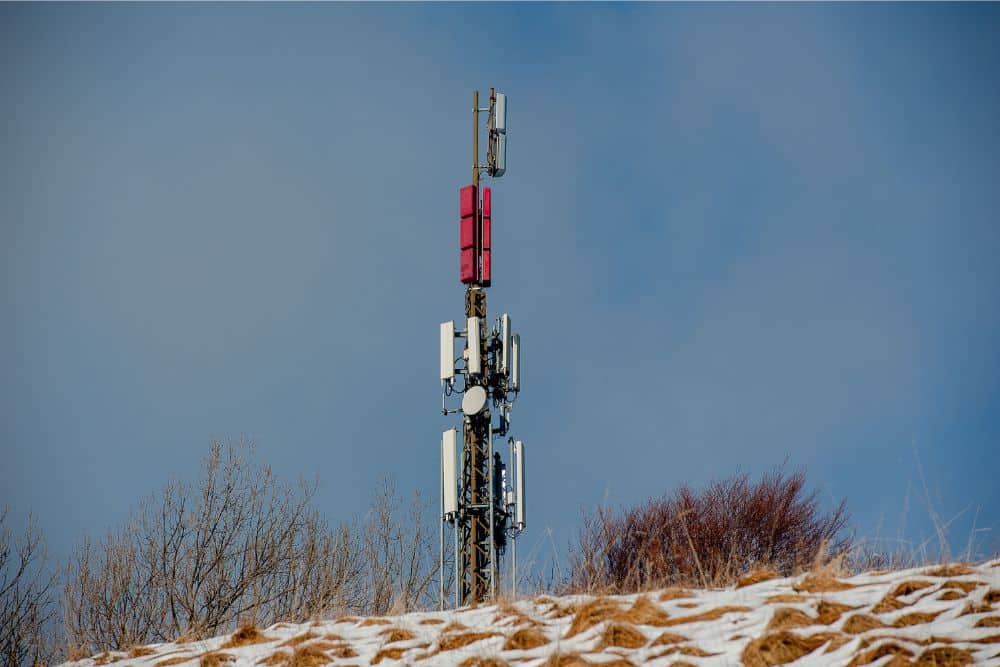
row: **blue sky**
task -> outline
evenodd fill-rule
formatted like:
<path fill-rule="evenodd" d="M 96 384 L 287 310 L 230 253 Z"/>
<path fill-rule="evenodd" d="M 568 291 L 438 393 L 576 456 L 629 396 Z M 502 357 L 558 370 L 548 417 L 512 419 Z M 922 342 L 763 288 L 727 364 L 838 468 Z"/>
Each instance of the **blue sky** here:
<path fill-rule="evenodd" d="M 84 534 L 100 535 L 171 477 L 194 479 L 211 438 L 253 436 L 260 458 L 287 479 L 320 477 L 318 505 L 334 521 L 361 513 L 381 475 L 436 498 L 439 432 L 450 425 L 438 413 L 437 324 L 462 315 L 462 288 L 457 279 L 457 190 L 469 181 L 471 90 L 493 86 L 509 95 L 509 170 L 494 186 L 495 280 L 489 295 L 490 313 L 510 312 L 523 339 L 523 389 L 513 427 L 529 449 L 529 549 L 538 562 L 566 548 L 582 509 L 603 502 L 622 504 L 740 472 L 803 467 L 826 503 L 846 496 L 860 537 L 930 538 L 931 511 L 948 521 L 956 550 L 974 534 L 979 552 L 1000 549 L 998 314 L 1000 211 L 1000 11 L 996 5 L 882 4 L 529 5 L 119 4 L 0 6 L 0 309 L 0 500 L 17 518 L 34 511 L 58 559 Z"/>

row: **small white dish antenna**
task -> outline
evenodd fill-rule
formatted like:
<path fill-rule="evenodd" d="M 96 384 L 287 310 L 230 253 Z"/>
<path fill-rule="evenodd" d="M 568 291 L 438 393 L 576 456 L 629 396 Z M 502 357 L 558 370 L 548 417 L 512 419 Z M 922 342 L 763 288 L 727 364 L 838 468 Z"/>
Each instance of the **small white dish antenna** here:
<path fill-rule="evenodd" d="M 462 402 L 462 409 L 463 413 L 469 416 L 479 414 L 485 407 L 487 399 L 487 395 L 486 390 L 482 387 L 477 385 L 470 388 L 465 392 Z"/>

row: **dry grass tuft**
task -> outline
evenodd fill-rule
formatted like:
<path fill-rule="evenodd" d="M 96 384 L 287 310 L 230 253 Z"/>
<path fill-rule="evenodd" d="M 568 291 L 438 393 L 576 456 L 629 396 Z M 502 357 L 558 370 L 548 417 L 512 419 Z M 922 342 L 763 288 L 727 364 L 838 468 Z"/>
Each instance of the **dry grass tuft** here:
<path fill-rule="evenodd" d="M 857 587 L 856 586 L 839 580 L 829 574 L 824 572 L 807 574 L 799 581 L 792 586 L 794 590 L 801 593 L 808 593 L 831 592 L 847 590 Z"/>
<path fill-rule="evenodd" d="M 809 601 L 809 597 L 797 594 L 777 594 L 767 597 L 766 602 L 770 604 L 775 603 L 797 603 Z"/>
<path fill-rule="evenodd" d="M 261 665 L 265 665 L 269 667 L 275 667 L 279 665 L 285 665 L 289 660 L 291 656 L 290 654 L 284 651 L 277 651 L 263 659 L 256 664 Z"/>
<path fill-rule="evenodd" d="M 399 627 L 394 627 L 383 630 L 380 634 L 386 638 L 386 643 L 393 643 L 403 641 L 407 641 L 415 639 L 416 635 L 411 631 L 407 629 Z"/>
<path fill-rule="evenodd" d="M 647 596 L 640 596 L 633 604 L 631 608 L 617 616 L 621 620 L 636 625 L 642 625 L 661 626 L 665 625 L 670 616 L 657 605 L 649 600 Z"/>
<path fill-rule="evenodd" d="M 719 654 L 708 652 L 696 646 L 681 645 L 671 647 L 657 655 L 658 658 L 678 654 L 696 657 L 711 657 Z"/>
<path fill-rule="evenodd" d="M 402 648 L 383 648 L 375 654 L 375 655 L 372 659 L 372 664 L 379 664 L 383 659 L 400 660 L 407 649 Z"/>
<path fill-rule="evenodd" d="M 960 589 L 967 593 L 971 592 L 979 586 L 984 585 L 980 582 L 974 581 L 968 581 L 948 580 L 941 585 L 941 589 Z"/>
<path fill-rule="evenodd" d="M 439 639 L 439 646 L 441 651 L 448 651 L 462 648 L 472 643 L 501 635 L 495 632 L 466 632 L 468 633 L 446 635 Z"/>
<path fill-rule="evenodd" d="M 542 667 L 578 667 L 593 664 L 578 654 L 568 654 L 556 652 L 544 663 Z"/>
<path fill-rule="evenodd" d="M 856 667 L 862 665 L 866 665 L 879 660 L 887 656 L 892 656 L 891 660 L 883 664 L 889 667 L 895 667 L 909 664 L 908 658 L 913 657 L 913 652 L 904 647 L 892 642 L 886 642 L 876 647 L 857 656 L 849 663 L 848 667 Z"/>
<path fill-rule="evenodd" d="M 919 580 L 909 580 L 899 584 L 879 602 L 872 609 L 872 613 L 885 613 L 897 610 L 913 604 L 899 600 L 898 598 L 908 596 L 918 591 L 932 586 L 931 582 Z"/>
<path fill-rule="evenodd" d="M 817 606 L 817 619 L 819 623 L 828 625 L 836 622 L 840 618 L 842 614 L 853 610 L 854 607 L 838 603 L 830 602 L 826 600 L 820 600 Z"/>
<path fill-rule="evenodd" d="M 993 627 L 1000 627 L 1000 616 L 994 616 L 990 617 L 986 617 L 978 620 L 974 627 L 978 628 Z"/>
<path fill-rule="evenodd" d="M 929 623 L 943 612 L 936 612 L 932 613 L 926 612 L 914 612 L 902 616 L 893 623 L 893 626 L 899 628 Z"/>
<path fill-rule="evenodd" d="M 102 666 L 107 664 L 116 658 L 106 651 L 94 658 L 94 664 L 98 666 Z"/>
<path fill-rule="evenodd" d="M 330 658 L 324 650 L 319 646 L 311 644 L 301 646 L 294 651 L 288 663 L 288 667 L 319 667 L 330 662 Z"/>
<path fill-rule="evenodd" d="M 984 637 L 973 640 L 974 643 L 983 644 L 993 644 L 1000 643 L 1000 635 L 993 635 Z"/>
<path fill-rule="evenodd" d="M 843 631 L 850 634 L 861 634 L 876 629 L 888 627 L 885 623 L 872 616 L 864 614 L 855 614 L 848 618 L 843 625 Z"/>
<path fill-rule="evenodd" d="M 358 654 L 349 643 L 345 642 L 338 645 L 334 648 L 328 651 L 333 657 L 342 659 L 356 657 Z"/>
<path fill-rule="evenodd" d="M 387 619 L 374 617 L 376 618 L 367 618 L 362 620 L 358 623 L 358 627 L 366 627 L 378 625 L 391 625 L 392 622 Z"/>
<path fill-rule="evenodd" d="M 200 667 L 219 667 L 235 660 L 235 656 L 231 654 L 219 652 L 208 652 L 202 656 L 199 662 Z"/>
<path fill-rule="evenodd" d="M 984 602 L 991 605 L 1000 602 L 1000 590 L 996 589 L 990 589 L 984 597 Z"/>
<path fill-rule="evenodd" d="M 716 620 L 724 615 L 728 613 L 739 613 L 752 611 L 749 607 L 741 606 L 721 606 L 702 613 L 688 616 L 673 618 L 664 623 L 664 627 L 704 621 Z"/>
<path fill-rule="evenodd" d="M 924 572 L 924 576 L 939 577 L 953 577 L 974 574 L 976 570 L 964 564 L 953 563 L 933 568 Z"/>
<path fill-rule="evenodd" d="M 543 632 L 536 628 L 527 628 L 515 631 L 506 641 L 503 648 L 505 650 L 530 650 L 548 644 L 549 640 Z"/>
<path fill-rule="evenodd" d="M 468 627 L 461 623 L 457 622 L 451 622 L 441 629 L 441 633 L 445 633 L 459 631 L 463 631 L 468 629 Z"/>
<path fill-rule="evenodd" d="M 127 656 L 129 658 L 136 658 L 151 655 L 156 652 L 151 648 L 142 646 L 138 646 L 130 649 Z"/>
<path fill-rule="evenodd" d="M 579 607 L 576 612 L 565 637 L 569 638 L 581 633 L 602 622 L 615 618 L 622 611 L 617 602 L 607 598 L 597 598 Z"/>
<path fill-rule="evenodd" d="M 154 664 L 154 667 L 169 667 L 172 665 L 180 664 L 194 660 L 198 656 L 189 655 L 185 656 L 179 656 L 159 661 Z M 98 665 L 102 663 L 94 663 Z"/>
<path fill-rule="evenodd" d="M 834 633 L 821 633 L 807 637 L 803 637 L 788 631 L 775 632 L 749 642 L 742 652 L 742 662 L 747 667 L 768 667 L 776 665 L 783 665 L 794 661 L 812 652 L 824 644 L 839 636 Z"/>
<path fill-rule="evenodd" d="M 817 620 L 802 611 L 794 608 L 786 607 L 780 607 L 774 611 L 773 615 L 766 628 L 767 631 L 773 631 L 784 630 L 801 627 L 806 627 L 815 624 Z"/>
<path fill-rule="evenodd" d="M 914 663 L 915 667 L 963 667 L 967 665 L 973 664 L 974 660 L 970 652 L 953 647 L 939 647 L 926 650 L 920 655 Z"/>
<path fill-rule="evenodd" d="M 960 615 L 961 616 L 972 614 L 988 613 L 993 611 L 992 606 L 988 604 L 977 604 L 970 602 L 963 609 Z"/>
<path fill-rule="evenodd" d="M 441 619 L 433 618 L 427 618 L 429 619 L 424 619 L 419 622 L 420 625 L 425 625 L 442 624 L 445 622 Z"/>
<path fill-rule="evenodd" d="M 951 601 L 963 598 L 965 596 L 964 594 L 954 590 L 946 590 L 937 597 L 938 600 L 947 601 Z"/>
<path fill-rule="evenodd" d="M 245 625 L 236 631 L 227 642 L 222 645 L 221 648 L 233 648 L 272 641 L 274 640 L 264 635 L 253 625 Z"/>
<path fill-rule="evenodd" d="M 682 643 L 688 641 L 688 638 L 677 634 L 665 632 L 658 636 L 651 644 L 651 646 L 666 645 L 670 645 Z"/>
<path fill-rule="evenodd" d="M 658 597 L 659 601 L 664 602 L 679 599 L 695 597 L 693 593 L 689 590 L 682 588 L 678 588 L 669 588 L 661 592 Z"/>
<path fill-rule="evenodd" d="M 329 641 L 344 641 L 344 638 L 342 636 L 335 633 L 326 633 L 322 638 Z"/>
<path fill-rule="evenodd" d="M 745 575 L 739 578 L 736 583 L 736 588 L 741 588 L 777 578 L 780 576 L 778 572 L 768 567 L 760 567 L 754 569 Z"/>
<path fill-rule="evenodd" d="M 361 620 L 357 617 L 350 616 L 341 617 L 337 618 L 334 622 L 335 624 L 346 623 L 354 624 Z"/>
<path fill-rule="evenodd" d="M 292 637 L 278 645 L 279 648 L 286 647 L 293 647 L 310 640 L 318 638 L 318 635 L 310 631 Z"/>
<path fill-rule="evenodd" d="M 497 657 L 470 657 L 459 664 L 459 667 L 508 667 L 509 663 Z"/>
<path fill-rule="evenodd" d="M 646 636 L 630 625 L 617 622 L 612 622 L 607 626 L 602 634 L 598 649 L 603 649 L 612 646 L 634 649 L 644 646 L 647 641 Z"/>

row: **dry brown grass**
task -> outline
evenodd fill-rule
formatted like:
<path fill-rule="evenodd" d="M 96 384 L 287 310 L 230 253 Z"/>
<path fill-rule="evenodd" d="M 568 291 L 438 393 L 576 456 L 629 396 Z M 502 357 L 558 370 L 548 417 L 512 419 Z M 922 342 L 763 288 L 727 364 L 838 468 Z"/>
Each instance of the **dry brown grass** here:
<path fill-rule="evenodd" d="M 893 626 L 898 628 L 924 624 L 928 623 L 934 620 L 941 612 L 927 613 L 929 612 L 914 612 L 902 616 L 893 623 Z"/>
<path fill-rule="evenodd" d="M 486 631 L 484 632 L 469 632 L 458 634 L 450 634 L 440 638 L 438 643 L 441 651 L 448 651 L 462 648 L 470 644 L 497 636 L 501 636 L 499 633 Z"/>
<path fill-rule="evenodd" d="M 180 664 L 194 660 L 198 656 L 192 655 L 188 655 L 186 656 L 178 656 L 159 661 L 154 664 L 154 667 L 169 667 L 172 665 Z"/>
<path fill-rule="evenodd" d="M 825 600 L 821 600 L 817 605 L 817 619 L 819 623 L 828 625 L 836 622 L 846 612 L 851 611 L 855 608 L 848 605 L 832 602 Z"/>
<path fill-rule="evenodd" d="M 909 606 L 913 602 L 904 602 L 897 598 L 908 596 L 918 591 L 934 585 L 930 582 L 921 580 L 909 580 L 903 582 L 898 585 L 871 609 L 873 613 L 884 613 L 894 611 Z"/>
<path fill-rule="evenodd" d="M 912 651 L 894 642 L 885 642 L 872 649 L 855 656 L 847 667 L 857 667 L 861 665 L 866 665 L 881 659 L 887 656 L 892 656 L 891 660 L 884 665 L 895 667 L 910 664 L 908 659 L 914 655 Z"/>
<path fill-rule="evenodd" d="M 666 645 L 670 645 L 682 643 L 688 641 L 688 638 L 677 634 L 665 632 L 659 635 L 651 644 L 651 646 Z"/>
<path fill-rule="evenodd" d="M 638 630 L 630 625 L 618 622 L 612 622 L 607 625 L 602 634 L 598 649 L 603 649 L 612 646 L 633 649 L 646 645 L 647 640 L 646 636 Z"/>
<path fill-rule="evenodd" d="M 664 602 L 679 599 L 694 597 L 694 593 L 687 589 L 674 587 L 672 588 L 668 588 L 662 591 L 658 596 L 659 601 Z"/>
<path fill-rule="evenodd" d="M 334 648 L 328 651 L 333 657 L 342 659 L 356 657 L 358 654 L 350 644 L 345 642 L 339 644 Z"/>
<path fill-rule="evenodd" d="M 445 622 L 441 619 L 433 618 L 428 618 L 420 621 L 419 624 L 422 625 L 427 625 L 442 624 Z"/>
<path fill-rule="evenodd" d="M 970 593 L 978 587 L 984 585 L 982 582 L 974 581 L 970 581 L 948 580 L 941 585 L 940 589 L 958 589 L 962 590 L 966 593 Z"/>
<path fill-rule="evenodd" d="M 151 655 L 155 653 L 154 649 L 148 647 L 142 646 L 132 647 L 128 652 L 127 657 L 130 658 L 136 658 Z"/>
<path fill-rule="evenodd" d="M 1000 601 L 1000 590 L 996 589 L 990 589 L 985 595 L 983 599 L 985 603 L 990 604 L 994 604 Z"/>
<path fill-rule="evenodd" d="M 379 650 L 372 659 L 372 664 L 379 664 L 383 659 L 400 660 L 407 649 L 402 648 L 384 648 Z"/>
<path fill-rule="evenodd" d="M 768 667 L 776 665 L 783 665 L 794 661 L 810 653 L 830 641 L 840 636 L 835 633 L 819 633 L 808 637 L 804 637 L 788 631 L 774 632 L 749 642 L 742 652 L 742 659 L 745 667 Z"/>
<path fill-rule="evenodd" d="M 865 614 L 856 614 L 849 617 L 845 622 L 843 626 L 843 631 L 850 634 L 860 634 L 876 629 L 890 627 L 875 617 Z"/>
<path fill-rule="evenodd" d="M 568 654 L 560 652 L 555 652 L 543 665 L 543 667 L 578 667 L 593 664 L 578 654 L 572 653 Z"/>
<path fill-rule="evenodd" d="M 595 626 L 602 622 L 615 618 L 622 611 L 617 602 L 611 599 L 602 597 L 594 599 L 578 608 L 568 629 L 565 637 L 570 638 Z"/>
<path fill-rule="evenodd" d="M 105 651 L 94 658 L 95 665 L 102 666 L 107 664 L 112 661 L 117 659 L 109 653 L 110 652 Z"/>
<path fill-rule="evenodd" d="M 508 667 L 509 663 L 497 657 L 478 657 L 474 656 L 468 658 L 459 664 L 459 667 Z"/>
<path fill-rule="evenodd" d="M 699 614 L 674 618 L 669 619 L 664 625 L 664 627 L 673 626 L 697 622 L 716 620 L 726 614 L 731 613 L 740 613 L 752 611 L 749 607 L 741 606 L 721 606 Z"/>
<path fill-rule="evenodd" d="M 235 660 L 235 656 L 231 654 L 214 651 L 202 655 L 199 662 L 200 667 L 219 667 Z"/>
<path fill-rule="evenodd" d="M 985 627 L 1000 627 L 1000 616 L 994 616 L 990 617 L 986 617 L 978 620 L 974 627 L 978 628 Z"/>
<path fill-rule="evenodd" d="M 809 597 L 797 594 L 777 594 L 767 597 L 766 602 L 770 604 L 777 603 L 797 603 L 809 601 Z"/>
<path fill-rule="evenodd" d="M 785 607 L 780 607 L 775 610 L 766 628 L 767 631 L 773 631 L 784 630 L 801 627 L 806 627 L 817 623 L 815 619 L 804 612 L 795 608 Z"/>
<path fill-rule="evenodd" d="M 972 614 L 990 613 L 993 610 L 991 605 L 982 603 L 975 603 L 969 602 L 963 609 L 960 615 L 961 616 Z"/>
<path fill-rule="evenodd" d="M 451 622 L 441 629 L 441 633 L 445 633 L 452 632 L 468 630 L 468 627 L 463 624 L 459 622 Z"/>
<path fill-rule="evenodd" d="M 517 630 L 506 639 L 503 650 L 530 650 L 548 644 L 549 640 L 545 634 L 537 628 L 534 627 Z"/>
<path fill-rule="evenodd" d="M 317 634 L 310 631 L 291 637 L 278 645 L 279 648 L 284 647 L 293 647 L 305 642 L 319 637 Z"/>
<path fill-rule="evenodd" d="M 963 598 L 965 596 L 964 594 L 954 590 L 946 590 L 940 594 L 937 598 L 938 600 L 947 601 L 951 601 Z"/>
<path fill-rule="evenodd" d="M 662 608 L 650 601 L 648 597 L 640 595 L 629 609 L 618 616 L 619 620 L 630 623 L 634 625 L 641 625 L 662 626 L 666 624 L 670 617 Z"/>
<path fill-rule="evenodd" d="M 657 657 L 665 657 L 671 655 L 685 655 L 695 657 L 711 657 L 719 654 L 708 652 L 696 646 L 684 645 L 674 646 L 658 654 Z"/>
<path fill-rule="evenodd" d="M 411 631 L 407 629 L 399 627 L 394 627 L 383 630 L 380 634 L 385 637 L 386 643 L 393 643 L 403 641 L 407 641 L 415 639 L 416 635 Z"/>
<path fill-rule="evenodd" d="M 974 663 L 971 653 L 965 650 L 948 646 L 950 647 L 937 647 L 923 651 L 913 664 L 916 667 L 963 667 Z"/>
<path fill-rule="evenodd" d="M 982 644 L 993 644 L 1000 643 L 1000 635 L 993 635 L 989 636 L 971 640 L 975 643 Z"/>
<path fill-rule="evenodd" d="M 837 579 L 830 574 L 825 572 L 811 573 L 804 575 L 800 581 L 796 582 L 793 586 L 794 590 L 801 593 L 809 593 L 832 592 L 847 590 L 857 587 L 855 585 L 844 582 Z"/>
<path fill-rule="evenodd" d="M 780 576 L 778 572 L 771 568 L 767 567 L 758 567 L 738 579 L 736 583 L 736 588 L 741 588 L 777 578 Z"/>
<path fill-rule="evenodd" d="M 338 617 L 334 622 L 335 624 L 344 623 L 348 623 L 352 624 L 356 623 L 361 620 L 357 617 L 351 616 Z"/>
<path fill-rule="evenodd" d="M 358 627 L 366 627 L 378 625 L 390 625 L 393 623 L 389 619 L 375 617 L 371 618 L 367 618 L 362 620 L 358 623 Z"/>
<path fill-rule="evenodd" d="M 230 638 L 227 642 L 223 644 L 220 648 L 233 648 L 272 641 L 273 639 L 264 635 L 253 625 L 245 625 L 237 630 Z"/>
<path fill-rule="evenodd" d="M 953 577 L 974 574 L 976 570 L 964 564 L 953 563 L 944 565 L 929 569 L 923 573 L 925 576 L 938 577 Z"/>
<path fill-rule="evenodd" d="M 276 651 L 258 662 L 257 665 L 265 665 L 269 667 L 275 667 L 280 665 L 284 665 L 289 661 L 291 654 L 284 651 Z"/>

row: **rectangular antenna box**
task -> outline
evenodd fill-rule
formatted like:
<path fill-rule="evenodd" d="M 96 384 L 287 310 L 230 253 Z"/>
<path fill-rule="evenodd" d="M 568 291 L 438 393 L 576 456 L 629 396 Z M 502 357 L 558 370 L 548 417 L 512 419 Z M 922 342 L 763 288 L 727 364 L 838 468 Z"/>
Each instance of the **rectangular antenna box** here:
<path fill-rule="evenodd" d="M 474 184 L 460 188 L 460 217 L 464 218 L 470 216 L 475 216 L 477 209 L 477 188 Z"/>

